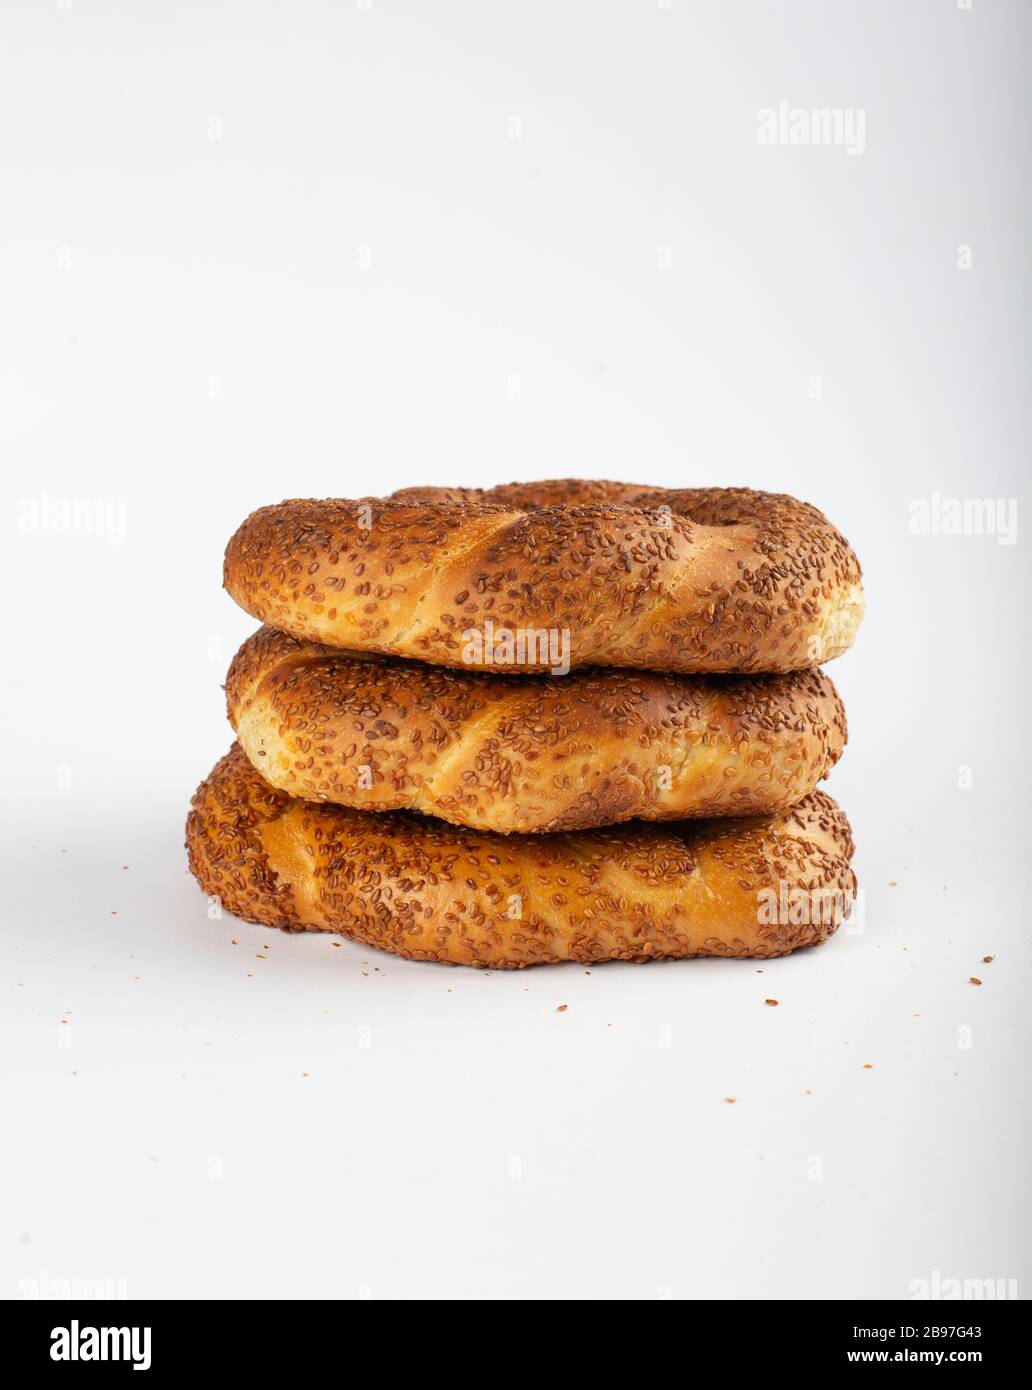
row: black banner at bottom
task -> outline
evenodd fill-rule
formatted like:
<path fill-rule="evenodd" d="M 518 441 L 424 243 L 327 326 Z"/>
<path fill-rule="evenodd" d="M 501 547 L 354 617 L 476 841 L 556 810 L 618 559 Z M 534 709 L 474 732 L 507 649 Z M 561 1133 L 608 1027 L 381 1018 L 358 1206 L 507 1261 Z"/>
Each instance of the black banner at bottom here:
<path fill-rule="evenodd" d="M 365 1333 L 376 1333 L 380 1314 L 366 1301 L 357 1317 L 351 1313 L 342 1342 L 342 1323 L 335 1321 L 328 1339 L 326 1317 L 334 1305 L 309 1302 L 212 1302 L 131 1300 L 101 1302 L 9 1302 L 3 1305 L 5 1360 L 32 1375 L 48 1374 L 71 1384 L 83 1376 L 128 1374 L 169 1383 L 200 1370 L 241 1374 L 295 1373 L 308 1362 L 322 1364 L 330 1346 L 350 1345 L 370 1355 L 379 1343 L 365 1340 Z M 793 1372 L 803 1368 L 877 1374 L 879 1367 L 903 1365 L 1005 1369 L 1027 1342 L 1025 1305 L 1021 1302 L 708 1302 L 691 1304 L 693 1358 L 702 1350 L 731 1371 Z M 512 1333 L 484 1331 L 485 1347 L 510 1341 Z M 408 1314 L 405 1341 L 414 1353 L 419 1327 Z M 386 1342 L 385 1370 L 397 1367 L 397 1342 Z M 659 1309 L 641 1329 L 664 1331 L 665 1319 Z M 578 1361 L 589 1347 L 591 1322 L 578 1336 Z M 425 1325 L 434 1346 L 440 1334 L 439 1314 Z M 594 1334 L 611 1357 L 611 1338 L 602 1329 Z M 464 1345 L 480 1338 L 468 1329 L 461 1333 Z M 683 1335 L 686 1323 L 679 1317 L 670 1330 Z"/>

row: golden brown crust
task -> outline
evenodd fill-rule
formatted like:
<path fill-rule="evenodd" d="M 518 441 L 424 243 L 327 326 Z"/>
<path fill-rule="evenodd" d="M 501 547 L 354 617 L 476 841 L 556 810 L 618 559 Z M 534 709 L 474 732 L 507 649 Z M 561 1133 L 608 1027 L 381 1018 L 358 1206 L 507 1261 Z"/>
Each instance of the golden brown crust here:
<path fill-rule="evenodd" d="M 186 827 L 190 866 L 204 891 L 247 920 L 293 929 L 332 931 L 413 959 L 510 968 L 559 961 L 641 960 L 702 955 L 771 957 L 822 941 L 841 922 L 855 891 L 850 830 L 844 815 L 827 795 L 815 792 L 789 811 L 762 817 L 641 825 L 554 835 L 508 837 L 467 830 L 400 812 L 381 815 L 292 799 L 266 786 L 237 744 L 198 788 Z"/>
<path fill-rule="evenodd" d="M 570 830 L 640 818 L 652 820 L 755 814 L 786 808 L 810 793 L 838 759 L 846 739 L 845 711 L 830 679 L 820 670 L 776 676 L 713 677 L 598 670 L 531 679 L 453 671 L 387 657 L 353 655 L 320 644 L 301 642 L 266 626 L 245 642 L 230 666 L 226 687 L 228 716 L 248 757 L 268 782 L 296 797 L 357 807 L 366 811 L 417 810 L 466 826 L 504 833 Z"/>
<path fill-rule="evenodd" d="M 737 489 L 645 489 L 623 484 L 563 480 L 488 489 L 410 489 L 387 499 L 290 501 L 252 513 L 229 542 L 224 567 L 225 586 L 242 608 L 290 635 L 339 647 L 412 657 L 450 667 L 487 665 L 470 634 L 487 650 L 488 623 L 492 632 L 568 634 L 570 666 L 599 665 L 681 672 L 784 672 L 814 667 L 850 647 L 863 611 L 859 564 L 847 543 L 817 509 L 787 496 Z M 518 674 L 554 668 L 557 662 L 531 647 L 509 671 Z"/>

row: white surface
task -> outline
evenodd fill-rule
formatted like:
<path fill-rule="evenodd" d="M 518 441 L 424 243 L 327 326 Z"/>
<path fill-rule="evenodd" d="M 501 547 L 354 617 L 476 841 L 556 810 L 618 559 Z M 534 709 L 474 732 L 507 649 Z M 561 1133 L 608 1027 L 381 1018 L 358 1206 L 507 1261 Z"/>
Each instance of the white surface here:
<path fill-rule="evenodd" d="M 134 5 L 73 2 L 71 9 L 14 3 L 4 13 L 0 360 L 6 585 L 2 1155 L 0 1294 L 17 1297 L 60 1279 L 110 1279 L 131 1296 L 906 1296 L 912 1280 L 933 1276 L 1029 1279 L 1027 712 L 1027 548 L 1020 505 L 1018 541 L 909 534 L 913 498 L 1019 496 L 1028 455 L 1028 196 L 1018 161 L 1029 116 L 1028 11 L 1017 4 L 687 4 L 448 4 Z M 851 715 L 851 745 L 828 785 L 854 821 L 867 931 L 775 963 L 710 962 L 476 975 L 208 918 L 181 851 L 191 790 L 229 743 L 219 682 L 251 623 L 219 589 L 223 543 L 249 509 L 285 496 L 359 495 L 419 482 L 479 483 L 571 474 L 667 484 L 744 484 L 797 493 L 824 508 L 861 553 L 870 608 L 856 649 L 831 668 Z M 763 147 L 756 112 L 780 102 L 865 109 L 867 149 Z M 42 494 L 125 503 L 126 538 L 19 531 Z"/>

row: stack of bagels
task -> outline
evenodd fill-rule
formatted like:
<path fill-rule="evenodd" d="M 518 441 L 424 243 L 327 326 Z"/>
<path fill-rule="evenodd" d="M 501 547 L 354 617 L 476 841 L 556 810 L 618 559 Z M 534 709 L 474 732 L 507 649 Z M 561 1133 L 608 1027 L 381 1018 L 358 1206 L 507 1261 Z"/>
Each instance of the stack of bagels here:
<path fill-rule="evenodd" d="M 820 665 L 850 647 L 863 613 L 860 566 L 846 541 L 817 509 L 789 497 L 740 489 L 652 489 L 570 479 L 481 489 L 416 488 L 383 499 L 290 501 L 252 513 L 225 551 L 225 587 L 263 625 L 233 658 L 226 685 L 228 715 L 238 740 L 196 792 L 186 829 L 190 865 L 203 890 L 240 918 L 293 930 L 326 930 L 418 960 L 498 967 L 697 956 L 772 957 L 822 940 L 847 916 L 855 889 L 849 822 L 818 787 L 844 749 L 847 722 L 838 693 Z"/>

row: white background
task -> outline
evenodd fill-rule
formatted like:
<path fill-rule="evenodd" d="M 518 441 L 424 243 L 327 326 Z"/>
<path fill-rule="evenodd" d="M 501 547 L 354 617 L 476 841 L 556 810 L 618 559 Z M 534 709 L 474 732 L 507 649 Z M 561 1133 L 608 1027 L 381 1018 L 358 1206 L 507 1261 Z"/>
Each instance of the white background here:
<path fill-rule="evenodd" d="M 1003 0 L 827 3 L 403 3 L 179 4 L 6 0 L 0 63 L 0 439 L 5 563 L 1 1295 L 32 1296 L 61 1280 L 106 1279 L 131 1296 L 446 1297 L 907 1297 L 914 1279 L 1029 1278 L 1027 679 L 1028 244 L 1029 9 Z M 291 496 L 358 496 L 423 482 L 476 484 L 568 474 L 672 485 L 749 485 L 797 493 L 825 509 L 862 556 L 869 612 L 855 649 L 831 668 L 849 709 L 851 744 L 828 786 L 854 821 L 867 929 L 781 962 L 693 962 L 487 974 L 423 965 L 208 916 L 181 849 L 189 795 L 230 741 L 219 687 L 236 646 L 255 626 L 220 590 L 223 544 L 251 508 Z M 759 144 L 756 113 L 780 103 L 864 110 L 866 149 Z M 910 534 L 911 503 L 943 497 L 1018 499 L 1018 538 Z M 126 533 L 55 535 L 49 508 L 81 498 L 125 508 Z"/>

